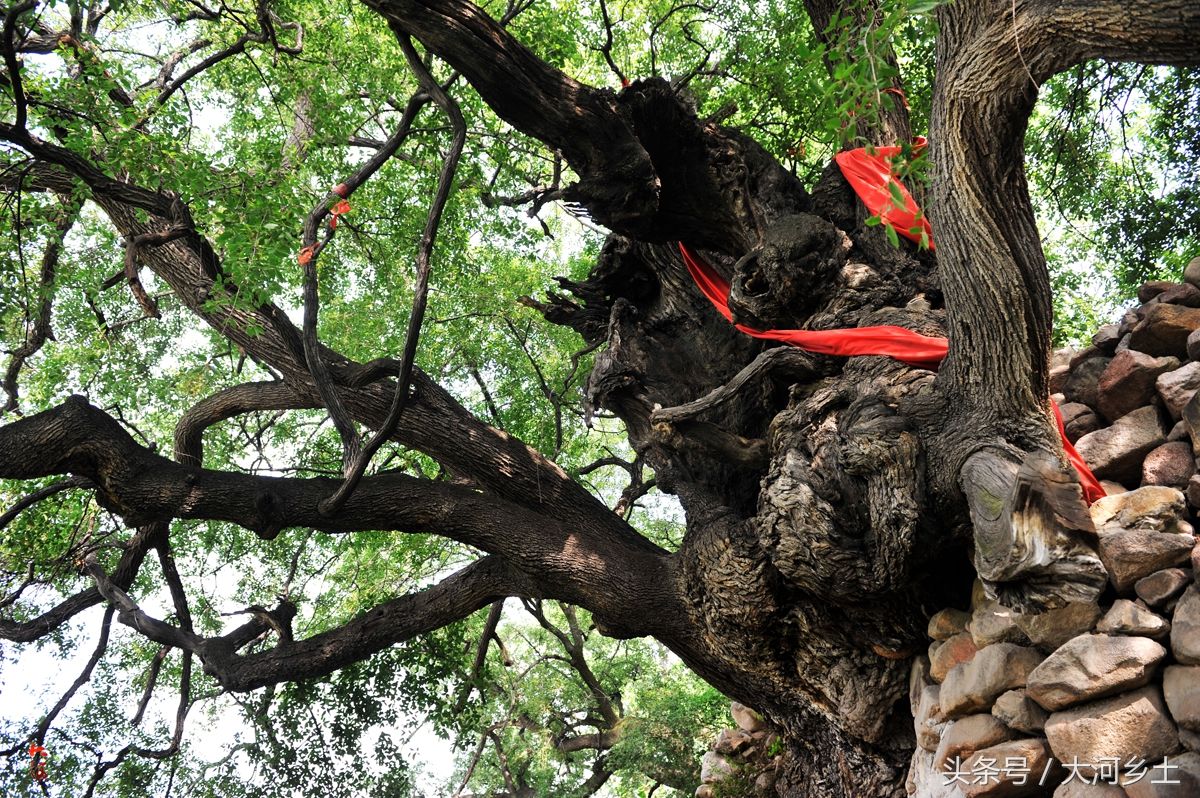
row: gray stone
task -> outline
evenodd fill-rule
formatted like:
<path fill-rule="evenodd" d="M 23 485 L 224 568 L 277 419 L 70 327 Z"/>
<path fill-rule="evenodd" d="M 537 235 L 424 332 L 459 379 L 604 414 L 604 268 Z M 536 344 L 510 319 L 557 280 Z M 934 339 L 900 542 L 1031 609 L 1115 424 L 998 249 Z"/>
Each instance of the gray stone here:
<path fill-rule="evenodd" d="M 992 708 L 992 715 L 1014 730 L 1030 734 L 1040 734 L 1049 714 L 1035 702 L 1028 698 L 1024 689 L 1017 689 L 1005 692 L 997 698 Z"/>
<path fill-rule="evenodd" d="M 1010 643 L 998 643 L 982 649 L 970 660 L 951 669 L 942 685 L 940 696 L 941 716 L 951 718 L 988 710 L 999 695 L 1011 689 L 1024 686 L 1028 675 L 1041 661 L 1042 657 L 1035 649 L 1018 646 Z"/>
<path fill-rule="evenodd" d="M 1079 402 L 1095 409 L 1098 399 L 1098 386 L 1100 378 L 1106 369 L 1112 358 L 1104 356 L 1092 356 L 1071 367 L 1071 371 L 1062 390 L 1069 402 Z"/>
<path fill-rule="evenodd" d="M 1181 728 L 1179 731 L 1180 740 L 1183 746 L 1189 751 L 1196 752 L 1200 752 L 1200 734 Z"/>
<path fill-rule="evenodd" d="M 1166 655 L 1166 648 L 1147 638 L 1083 634 L 1073 639 L 1053 653 L 1028 675 L 1026 690 L 1027 696 L 1046 709 L 1052 711 L 1143 686 L 1149 682 L 1158 664 Z"/>
<path fill-rule="evenodd" d="M 929 620 L 927 632 L 929 637 L 935 640 L 946 640 L 953 636 L 964 632 L 971 617 L 970 613 L 952 608 L 948 608 L 935 613 Z"/>
<path fill-rule="evenodd" d="M 1114 323 L 1102 325 L 1092 338 L 1092 345 L 1103 352 L 1111 354 L 1115 348 L 1122 336 L 1119 325 Z"/>
<path fill-rule="evenodd" d="M 1061 366 L 1068 366 L 1076 352 L 1072 347 L 1062 347 L 1052 351 L 1049 364 L 1051 369 Z"/>
<path fill-rule="evenodd" d="M 1188 435 L 1191 439 L 1194 454 L 1200 455 L 1200 392 L 1196 393 L 1184 406 L 1181 419 L 1186 428 Z"/>
<path fill-rule="evenodd" d="M 733 767 L 725 757 L 715 751 L 710 750 L 705 753 L 701 760 L 701 783 L 706 784 L 713 784 L 726 778 L 733 773 Z"/>
<path fill-rule="evenodd" d="M 1200 795 L 1200 755 L 1189 752 L 1167 758 L 1165 763 L 1161 760 L 1147 763 L 1145 775 L 1135 781 L 1127 775 L 1123 781 L 1126 794 L 1130 798 L 1195 798 Z"/>
<path fill-rule="evenodd" d="M 931 752 L 935 751 L 940 741 L 941 732 L 938 728 L 943 722 L 940 711 L 940 688 L 936 685 L 923 688 L 919 701 L 918 709 L 914 715 L 914 728 L 919 746 Z"/>
<path fill-rule="evenodd" d="M 1156 378 L 1156 389 L 1173 420 L 1179 420 L 1182 416 L 1183 408 L 1200 387 L 1200 363 L 1192 362 L 1177 369 L 1162 374 Z"/>
<path fill-rule="evenodd" d="M 1115 421 L 1112 426 L 1084 435 L 1076 444 L 1076 449 L 1097 476 L 1131 484 L 1137 483 L 1141 475 L 1141 462 L 1148 453 L 1166 441 L 1166 432 L 1163 428 L 1157 409 L 1153 407 L 1143 407 L 1128 413 Z"/>
<path fill-rule="evenodd" d="M 1122 788 L 1114 784 L 1103 782 L 1091 784 L 1076 778 L 1070 778 L 1068 781 L 1058 786 L 1053 794 L 1053 798 L 1126 798 L 1126 794 Z"/>
<path fill-rule="evenodd" d="M 954 667 L 969 660 L 974 657 L 978 649 L 972 638 L 971 634 L 967 632 L 962 632 L 941 643 L 935 651 L 931 646 L 930 657 L 930 677 L 937 683 L 943 682 L 950 670 Z"/>
<path fill-rule="evenodd" d="M 1184 272 L 1184 280 L 1189 284 L 1200 287 L 1200 257 L 1195 257 L 1186 266 Z"/>
<path fill-rule="evenodd" d="M 1148 605 L 1152 607 L 1159 607 L 1178 596 L 1192 580 L 1191 572 L 1182 568 L 1167 568 L 1151 574 L 1138 580 L 1134 586 L 1135 593 Z"/>
<path fill-rule="evenodd" d="M 1158 570 L 1189 561 L 1195 537 L 1189 533 L 1171 533 L 1132 529 L 1101 535 L 1099 549 L 1101 559 L 1119 593 L 1126 594 L 1130 592 L 1137 581 Z"/>
<path fill-rule="evenodd" d="M 917 714 L 921 695 L 923 689 L 933 683 L 929 673 L 930 666 L 928 658 L 923 656 L 916 656 L 910 669 L 909 688 L 910 710 L 915 718 Z"/>
<path fill-rule="evenodd" d="M 968 628 L 977 648 L 1000 642 L 1024 644 L 1029 640 L 1017 624 L 1017 613 L 994 600 L 989 600 L 974 611 Z"/>
<path fill-rule="evenodd" d="M 1173 718 L 1180 727 L 1195 732 L 1200 732 L 1200 666 L 1171 665 L 1164 670 L 1163 687 L 1165 700 Z"/>
<path fill-rule="evenodd" d="M 1018 626 L 1033 644 L 1046 651 L 1052 651 L 1078 635 L 1090 631 L 1102 615 L 1098 605 L 1090 602 L 1069 603 L 1063 607 L 1046 611 L 1038 615 L 1017 615 L 1015 619 Z"/>
<path fill-rule="evenodd" d="M 1193 665 L 1200 664 L 1200 591 L 1194 583 L 1183 595 L 1176 607 L 1172 618 L 1171 647 L 1178 662 L 1182 664 Z"/>
<path fill-rule="evenodd" d="M 755 711 L 738 702 L 734 701 L 731 704 L 731 714 L 734 721 L 741 729 L 751 733 L 765 729 L 766 725 L 761 715 Z"/>
<path fill-rule="evenodd" d="M 1117 599 L 1111 608 L 1096 627 L 1096 631 L 1107 634 L 1136 635 L 1154 638 L 1164 637 L 1169 633 L 1170 625 L 1165 619 L 1149 610 L 1127 599 Z"/>
<path fill-rule="evenodd" d="M 1146 456 L 1142 466 L 1142 485 L 1170 486 L 1182 490 L 1186 488 L 1190 479 L 1197 471 L 1190 441 L 1166 442 L 1157 447 Z"/>
<path fill-rule="evenodd" d="M 1048 386 L 1051 394 L 1060 394 L 1064 391 L 1070 375 L 1070 369 L 1067 364 L 1063 364 L 1050 369 L 1048 377 Z"/>
<path fill-rule="evenodd" d="M 1187 356 L 1189 360 L 1200 360 L 1200 329 L 1189 334 L 1186 344 L 1187 350 Z"/>
<path fill-rule="evenodd" d="M 944 732 L 934 758 L 934 765 L 940 770 L 945 769 L 945 763 L 953 757 L 965 759 L 979 750 L 1013 738 L 1015 734 L 992 714 L 975 714 L 963 718 L 950 724 L 949 728 Z"/>
<path fill-rule="evenodd" d="M 1186 341 L 1189 334 L 1200 326 L 1200 310 L 1172 304 L 1154 304 L 1141 309 L 1139 321 L 1131 329 L 1130 348 L 1156 356 L 1173 355 L 1181 358 L 1186 356 Z"/>
<path fill-rule="evenodd" d="M 1096 412 L 1086 405 L 1076 402 L 1059 403 L 1064 417 L 1064 427 L 1068 440 L 1074 444 L 1082 437 L 1103 427 L 1105 423 Z"/>
<path fill-rule="evenodd" d="M 1130 758 L 1141 758 L 1148 762 L 1159 760 L 1176 750 L 1179 744 L 1175 724 L 1171 721 L 1158 687 L 1148 686 L 1138 690 L 1052 713 L 1046 724 L 1045 733 L 1055 757 L 1062 762 L 1081 763 L 1080 772 L 1092 773 L 1089 763 L 1096 764 L 1115 757 L 1126 763 Z"/>
<path fill-rule="evenodd" d="M 933 766 L 934 754 L 918 746 L 914 751 L 907 775 L 905 790 L 908 795 L 917 798 L 962 798 L 962 794 L 954 784 L 948 783 L 944 775 Z"/>
<path fill-rule="evenodd" d="M 1173 426 L 1168 434 L 1168 442 L 1185 441 L 1190 443 L 1190 431 L 1185 421 L 1181 419 Z"/>
<path fill-rule="evenodd" d="M 1097 382 L 1097 402 L 1095 406 L 1108 420 L 1113 421 L 1142 406 L 1150 404 L 1155 395 L 1157 377 L 1180 368 L 1180 359 L 1173 357 L 1156 357 L 1130 349 L 1118 353 L 1114 356 Z"/>

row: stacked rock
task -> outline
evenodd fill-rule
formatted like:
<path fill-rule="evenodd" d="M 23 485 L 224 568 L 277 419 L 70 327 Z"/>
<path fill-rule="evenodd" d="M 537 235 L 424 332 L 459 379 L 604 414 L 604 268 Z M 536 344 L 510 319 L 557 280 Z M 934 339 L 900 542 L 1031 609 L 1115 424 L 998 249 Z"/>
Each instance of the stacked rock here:
<path fill-rule="evenodd" d="M 1067 435 L 1110 493 L 1091 507 L 1098 549 L 1111 583 L 1100 604 L 1075 604 L 1037 616 L 1022 616 L 986 598 L 978 586 L 969 610 L 945 609 L 930 619 L 930 653 L 914 664 L 909 691 L 917 742 L 907 785 L 909 794 L 923 798 L 1035 795 L 1059 798 L 1195 798 L 1200 796 L 1200 588 L 1195 583 L 1200 553 L 1193 525 L 1200 502 L 1200 393 L 1200 257 L 1188 265 L 1184 284 L 1149 282 L 1138 291 L 1141 305 L 1099 332 L 1085 350 L 1055 352 L 1050 386 L 1062 408 Z"/>
<path fill-rule="evenodd" d="M 720 732 L 701 761 L 701 784 L 695 792 L 696 798 L 741 798 L 745 796 L 773 796 L 777 794 L 775 788 L 777 766 L 780 760 L 778 735 L 770 731 L 762 717 L 755 711 L 735 701 L 731 703 L 731 714 L 736 727 Z"/>
<path fill-rule="evenodd" d="M 1126 312 L 1120 322 L 1103 327 L 1093 338 L 1091 345 L 1079 351 L 1057 350 L 1051 365 L 1050 388 L 1061 406 L 1067 435 L 1100 479 L 1110 481 L 1110 492 L 1119 485 L 1127 489 L 1145 485 L 1166 485 L 1186 491 L 1192 509 L 1200 508 L 1200 482 L 1195 459 L 1200 450 L 1200 284 L 1200 257 L 1187 266 L 1184 283 L 1149 282 L 1138 291 L 1139 307 Z"/>

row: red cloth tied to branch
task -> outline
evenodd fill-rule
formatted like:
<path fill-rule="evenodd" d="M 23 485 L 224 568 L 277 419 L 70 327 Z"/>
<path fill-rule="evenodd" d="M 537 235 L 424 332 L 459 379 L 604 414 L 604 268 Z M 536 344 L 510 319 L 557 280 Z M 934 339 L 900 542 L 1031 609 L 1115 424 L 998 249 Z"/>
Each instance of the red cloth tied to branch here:
<path fill-rule="evenodd" d="M 872 216 L 879 216 L 884 224 L 894 228 L 898 234 L 918 243 L 925 242 L 929 249 L 934 249 L 931 227 L 908 190 L 896 177 L 892 168 L 892 159 L 901 153 L 900 146 L 889 147 L 859 148 L 841 152 L 835 155 L 835 160 L 847 180 Z M 924 147 L 925 138 L 919 137 L 914 140 L 914 151 Z"/>
<path fill-rule="evenodd" d="M 760 330 L 734 323 L 735 328 L 751 337 L 779 341 L 815 353 L 839 356 L 886 356 L 915 367 L 936 370 L 948 352 L 948 341 L 945 337 L 926 336 L 908 329 L 894 326 L 879 326 L 823 331 L 801 330 Z M 729 283 L 697 254 L 680 241 L 679 246 L 686 268 L 701 291 L 723 317 L 733 324 L 733 314 L 728 305 Z M 1091 470 L 1067 438 L 1058 404 L 1052 402 L 1057 428 L 1068 460 L 1078 473 L 1085 500 L 1089 505 L 1106 494 Z"/>

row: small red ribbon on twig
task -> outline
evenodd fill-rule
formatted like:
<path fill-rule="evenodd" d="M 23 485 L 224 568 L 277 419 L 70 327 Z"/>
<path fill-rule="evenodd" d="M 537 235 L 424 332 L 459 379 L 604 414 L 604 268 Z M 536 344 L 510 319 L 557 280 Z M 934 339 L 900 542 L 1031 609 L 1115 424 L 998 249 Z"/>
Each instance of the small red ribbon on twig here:
<path fill-rule="evenodd" d="M 311 262 L 314 256 L 315 250 L 315 245 L 310 245 L 305 247 L 299 252 L 298 259 L 299 265 L 304 266 Z"/>
<path fill-rule="evenodd" d="M 330 213 L 331 214 L 330 225 L 331 229 L 336 229 L 340 216 L 351 211 L 351 206 L 347 200 L 342 199 L 331 208 Z"/>
<path fill-rule="evenodd" d="M 43 782 L 49 777 L 46 768 L 46 761 L 48 758 L 48 750 L 36 742 L 30 744 L 29 750 L 29 754 L 31 758 L 30 767 L 30 771 L 34 781 Z"/>

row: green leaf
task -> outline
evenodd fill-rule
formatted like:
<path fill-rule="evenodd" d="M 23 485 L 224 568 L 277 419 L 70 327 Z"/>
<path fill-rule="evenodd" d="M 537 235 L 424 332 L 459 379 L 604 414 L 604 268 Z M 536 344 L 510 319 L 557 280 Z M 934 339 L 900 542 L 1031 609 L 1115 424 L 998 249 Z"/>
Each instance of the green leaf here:
<path fill-rule="evenodd" d="M 900 244 L 898 235 L 894 227 L 889 224 L 884 227 L 885 232 L 889 241 L 893 247 L 899 248 Z"/>

